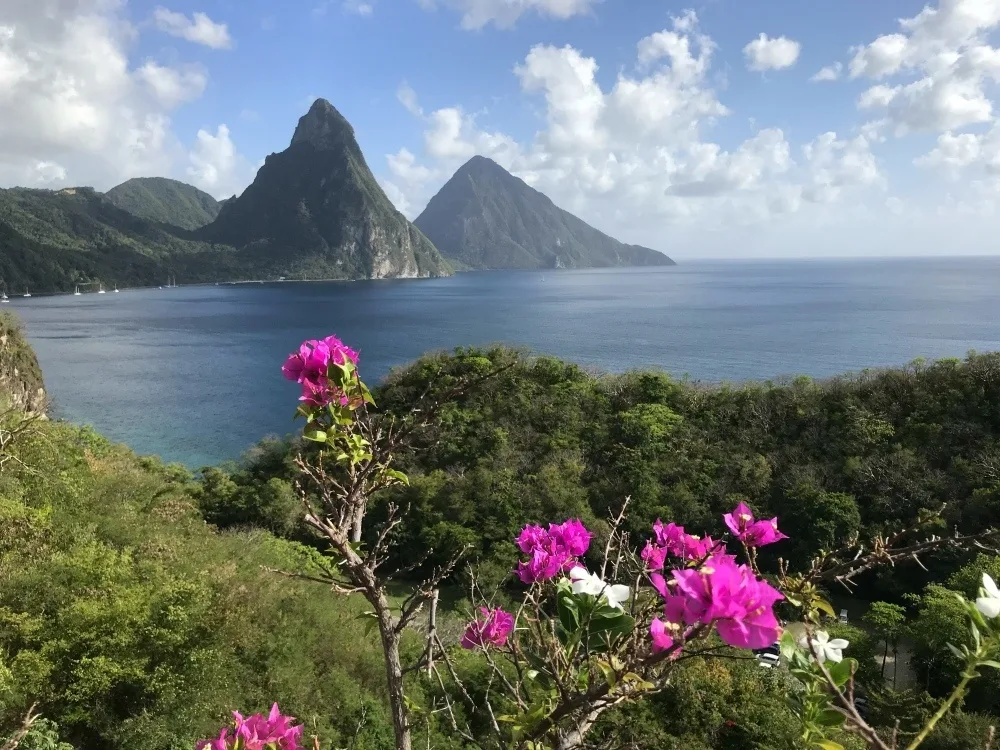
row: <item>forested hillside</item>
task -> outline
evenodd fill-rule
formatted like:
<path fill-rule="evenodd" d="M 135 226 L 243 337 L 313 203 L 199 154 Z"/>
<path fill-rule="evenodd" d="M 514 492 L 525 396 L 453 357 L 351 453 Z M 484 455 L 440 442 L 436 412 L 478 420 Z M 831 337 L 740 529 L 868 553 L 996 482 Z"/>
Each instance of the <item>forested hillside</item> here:
<path fill-rule="evenodd" d="M 323 750 L 393 748 L 381 655 L 361 606 L 344 600 L 323 585 L 291 579 L 272 570 L 317 574 L 326 547 L 306 532 L 292 480 L 292 449 L 315 449 L 274 439 L 254 448 L 239 465 L 204 470 L 200 477 L 110 444 L 88 429 L 37 420 L 0 452 L 13 458 L 0 463 L 0 737 L 14 729 L 34 702 L 44 717 L 22 746 L 28 750 L 179 750 L 216 731 L 231 710 L 260 711 L 275 701 L 320 738 Z M 411 486 L 376 498 L 376 517 L 395 499 L 407 514 L 395 533 L 400 565 L 416 567 L 397 580 L 400 596 L 412 577 L 467 544 L 483 587 L 502 584 L 495 595 L 501 603 L 518 594 L 509 574 L 518 554 L 512 540 L 524 523 L 578 516 L 599 535 L 591 550 L 602 548 L 610 517 L 630 495 L 629 526 L 640 539 L 657 516 L 714 534 L 739 498 L 762 514 L 777 514 L 791 540 L 762 550 L 761 564 L 773 571 L 776 555 L 797 560 L 852 536 L 909 523 L 923 511 L 949 503 L 940 527 L 981 528 L 997 522 L 1000 511 L 1000 354 L 818 381 L 708 388 L 651 372 L 599 377 L 562 362 L 495 348 L 429 356 L 392 376 L 374 395 L 380 407 L 403 414 L 420 394 L 447 394 L 458 380 L 491 375 L 460 397 L 448 396 L 435 424 L 400 458 Z M 593 731 L 593 739 L 643 750 L 798 749 L 800 727 L 784 701 L 788 687 L 784 671 L 762 669 L 753 658 L 683 659 L 669 688 L 642 702 L 607 711 Z M 861 581 L 860 596 L 902 603 L 918 685 L 897 692 L 880 685 L 881 631 L 828 624 L 830 634 L 850 640 L 850 656 L 860 660 L 859 683 L 869 691 L 872 723 L 888 732 L 899 718 L 904 736 L 925 721 L 959 676 L 940 640 L 967 639 L 968 629 L 951 591 L 973 596 L 983 571 L 1000 575 L 996 556 L 968 554 L 924 558 L 928 572 L 914 565 Z M 922 748 L 955 750 L 978 747 L 1000 711 L 995 672 L 976 682 L 964 708 L 944 721 Z M 407 672 L 405 691 L 424 743 L 445 749 L 475 746 L 455 736 L 446 717 L 434 711 L 446 689 L 422 673 Z M 476 695 L 487 688 L 481 662 L 456 646 L 469 610 L 462 594 L 467 574 L 459 571 L 443 599 L 439 622 L 461 680 Z M 4 322 L 8 358 L 30 354 L 10 319 Z M 424 644 L 416 629 L 403 635 L 406 659 L 416 658 Z"/>
<path fill-rule="evenodd" d="M 413 547 L 438 549 L 442 558 L 458 545 L 470 542 L 478 555 L 505 568 L 515 559 L 508 539 L 526 522 L 542 517 L 579 515 L 600 523 L 631 496 L 629 527 L 643 532 L 658 516 L 713 532 L 721 531 L 720 515 L 742 499 L 766 515 L 779 515 L 797 541 L 782 554 L 797 560 L 849 533 L 886 530 L 946 504 L 945 522 L 965 530 L 1000 523 L 1000 354 L 986 354 L 817 381 L 804 377 L 789 382 L 718 386 L 679 381 L 656 371 L 596 376 L 575 365 L 548 358 L 530 358 L 506 348 L 429 356 L 390 377 L 375 399 L 383 408 L 401 410 L 431 385 L 499 366 L 509 366 L 475 393 L 448 405 L 435 430 L 427 436 L 426 448 L 402 459 L 412 481 L 404 499 L 410 510 L 404 533 Z M 281 445 L 272 445 L 236 475 L 254 484 L 269 476 L 282 476 Z M 919 589 L 925 577 L 913 570 L 904 587 Z"/>
<path fill-rule="evenodd" d="M 116 206 L 148 221 L 167 224 L 184 229 L 192 230 L 210 223 L 218 215 L 221 204 L 210 195 L 192 186 L 172 179 L 157 177 L 133 178 L 105 192 L 105 197 Z"/>

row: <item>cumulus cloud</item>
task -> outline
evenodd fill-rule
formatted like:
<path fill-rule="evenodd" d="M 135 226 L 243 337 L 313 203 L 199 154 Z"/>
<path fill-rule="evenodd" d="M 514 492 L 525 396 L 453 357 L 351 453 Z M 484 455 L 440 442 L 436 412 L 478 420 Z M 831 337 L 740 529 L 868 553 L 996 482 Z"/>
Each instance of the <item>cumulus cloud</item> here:
<path fill-rule="evenodd" d="M 159 30 L 172 36 L 182 38 L 193 43 L 199 44 L 216 49 L 226 49 L 232 47 L 232 41 L 226 24 L 213 22 L 208 15 L 202 12 L 195 12 L 190 19 L 182 13 L 172 11 L 159 5 L 154 11 L 153 18 L 154 23 Z"/>
<path fill-rule="evenodd" d="M 941 170 L 952 179 L 956 179 L 968 168 L 980 169 L 992 178 L 1000 176 L 1000 125 L 995 124 L 989 131 L 977 133 L 959 133 L 945 132 L 938 137 L 935 148 L 914 160 L 916 166 Z"/>
<path fill-rule="evenodd" d="M 794 65 L 798 58 L 801 50 L 801 44 L 784 36 L 770 38 L 767 34 L 761 33 L 758 38 L 747 44 L 743 49 L 748 69 L 757 72 L 785 69 Z"/>
<path fill-rule="evenodd" d="M 123 3 L 106 0 L 62 0 L 59 16 L 49 13 L 46 3 L 20 2 L 0 5 L 0 185 L 58 186 L 88 184 L 104 190 L 131 176 L 170 175 L 183 178 L 189 150 L 174 132 L 170 117 L 175 108 L 202 95 L 208 79 L 207 71 L 195 65 L 166 65 L 151 59 L 134 62 L 130 57 L 139 32 L 124 16 Z"/>
<path fill-rule="evenodd" d="M 198 131 L 195 145 L 189 155 L 190 164 L 187 169 L 187 174 L 190 180 L 212 194 L 219 196 L 230 196 L 239 192 L 253 179 L 253 169 L 247 159 L 239 154 L 231 139 L 228 127 L 224 124 L 217 127 L 215 135 L 203 129 Z"/>
<path fill-rule="evenodd" d="M 809 79 L 813 82 L 820 82 L 835 81 L 840 78 L 843 67 L 840 62 L 835 62 L 834 64 L 825 66 Z"/>
<path fill-rule="evenodd" d="M 426 10 L 434 10 L 440 5 L 461 13 L 461 25 L 463 29 L 471 30 L 480 29 L 490 24 L 502 29 L 510 29 L 524 14 L 532 13 L 559 20 L 563 20 L 588 13 L 603 0 L 419 0 L 420 5 Z"/>
<path fill-rule="evenodd" d="M 711 233 L 722 244 L 723 228 L 746 227 L 799 215 L 821 216 L 833 206 L 862 206 L 865 194 L 884 190 L 885 182 L 867 136 L 828 133 L 796 149 L 779 127 L 763 127 L 728 148 L 710 138 L 714 124 L 731 114 L 713 84 L 714 41 L 700 29 L 696 14 L 689 11 L 673 19 L 671 26 L 637 41 L 633 68 L 620 70 L 610 86 L 601 86 L 598 61 L 571 46 L 536 45 L 513 70 L 523 94 L 544 104 L 544 127 L 528 142 L 483 127 L 476 117 L 457 105 L 426 112 L 412 88 L 404 84 L 397 93 L 401 104 L 423 124 L 424 142 L 420 155 L 404 149 L 387 157 L 386 192 L 402 211 L 413 218 L 454 170 L 475 153 L 488 156 L 568 210 L 605 231 L 623 239 L 665 249 L 665 237 L 697 236 L 700 246 Z"/>
<path fill-rule="evenodd" d="M 887 119 L 896 135 L 904 135 L 910 132 L 944 131 L 993 120 L 993 105 L 986 91 L 986 85 L 1000 81 L 1000 51 L 988 44 L 987 37 L 1000 23 L 1000 0 L 941 0 L 938 7 L 926 7 L 916 16 L 899 20 L 900 31 L 880 36 L 870 43 L 855 49 L 849 65 L 850 77 L 889 81 L 874 84 L 860 96 L 858 106 L 863 109 L 878 111 Z M 889 79 L 903 76 L 916 80 L 894 83 Z"/>
<path fill-rule="evenodd" d="M 153 61 L 148 61 L 135 72 L 138 78 L 144 81 L 158 101 L 166 108 L 172 108 L 183 102 L 198 99 L 204 91 L 208 78 L 203 69 L 198 66 L 188 66 L 180 69 L 160 65 Z"/>

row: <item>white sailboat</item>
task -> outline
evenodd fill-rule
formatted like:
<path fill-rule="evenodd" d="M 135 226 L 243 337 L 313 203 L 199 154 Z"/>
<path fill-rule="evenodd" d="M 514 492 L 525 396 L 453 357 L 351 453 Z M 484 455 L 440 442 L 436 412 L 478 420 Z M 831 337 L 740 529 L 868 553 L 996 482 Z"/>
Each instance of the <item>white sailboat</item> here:
<path fill-rule="evenodd" d="M 103 284 L 101 284 L 99 288 L 98 294 L 105 294 L 106 292 L 103 287 Z"/>
<path fill-rule="evenodd" d="M 23 296 L 25 298 L 29 298 L 32 296 L 26 287 L 26 290 Z"/>
<path fill-rule="evenodd" d="M 81 296 L 79 285 L 76 285 L 74 293 L 74 296 Z"/>
<path fill-rule="evenodd" d="M 118 289 L 116 284 L 115 283 L 114 293 L 119 293 L 120 290 Z"/>
<path fill-rule="evenodd" d="M 6 284 L 4 281 L 2 284 L 2 290 L 0 290 L 0 303 L 9 303 L 9 298 L 6 291 Z"/>

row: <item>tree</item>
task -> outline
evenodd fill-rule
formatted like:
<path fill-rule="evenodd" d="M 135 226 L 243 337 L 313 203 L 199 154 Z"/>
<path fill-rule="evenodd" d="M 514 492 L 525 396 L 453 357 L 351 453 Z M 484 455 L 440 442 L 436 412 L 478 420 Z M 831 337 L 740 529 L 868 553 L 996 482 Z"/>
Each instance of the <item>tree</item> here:
<path fill-rule="evenodd" d="M 873 603 L 862 619 L 867 624 L 871 627 L 875 635 L 884 642 L 884 650 L 881 671 L 881 675 L 883 679 L 888 651 L 891 645 L 895 658 L 897 653 L 898 641 L 903 629 L 905 621 L 905 610 L 900 605 L 879 601 Z M 896 667 L 894 667 L 894 677 L 893 682 L 895 686 Z"/>

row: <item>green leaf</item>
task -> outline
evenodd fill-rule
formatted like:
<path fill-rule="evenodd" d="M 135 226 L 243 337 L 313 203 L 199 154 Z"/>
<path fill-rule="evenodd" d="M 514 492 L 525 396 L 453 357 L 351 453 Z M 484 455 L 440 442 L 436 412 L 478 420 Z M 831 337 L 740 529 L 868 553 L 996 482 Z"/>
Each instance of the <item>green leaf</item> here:
<path fill-rule="evenodd" d="M 815 719 L 816 723 L 822 726 L 831 727 L 839 726 L 844 723 L 846 718 L 844 714 L 833 709 L 826 709 L 819 712 Z"/>
<path fill-rule="evenodd" d="M 409 486 L 409 481 L 408 477 L 404 472 L 392 469 L 386 469 L 385 472 L 386 476 L 396 480 L 405 485 Z"/>
<path fill-rule="evenodd" d="M 979 665 L 993 668 L 1000 669 L 1000 662 L 993 660 L 985 660 L 980 662 L 979 661 Z"/>
<path fill-rule="evenodd" d="M 576 634 L 579 630 L 580 626 L 580 616 L 578 604 L 570 591 L 557 590 L 557 612 L 562 630 L 568 635 Z"/>
<path fill-rule="evenodd" d="M 820 750 L 845 750 L 842 744 L 827 739 L 815 740 L 812 746 Z"/>
<path fill-rule="evenodd" d="M 856 668 L 857 661 L 851 659 L 845 659 L 838 663 L 832 665 L 829 669 L 830 674 L 838 688 L 845 685 L 852 674 L 852 670 Z"/>
<path fill-rule="evenodd" d="M 602 673 L 609 688 L 613 689 L 617 681 L 617 676 L 610 664 L 602 660 L 598 660 L 596 663 L 598 668 Z"/>
<path fill-rule="evenodd" d="M 831 604 L 821 597 L 817 597 L 814 601 L 815 607 L 828 614 L 832 617 L 836 616 L 833 608 Z"/>
<path fill-rule="evenodd" d="M 962 651 L 957 648 L 957 647 L 950 643 L 946 643 L 945 645 L 954 656 L 959 659 L 964 659 L 964 655 Z"/>

